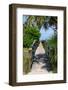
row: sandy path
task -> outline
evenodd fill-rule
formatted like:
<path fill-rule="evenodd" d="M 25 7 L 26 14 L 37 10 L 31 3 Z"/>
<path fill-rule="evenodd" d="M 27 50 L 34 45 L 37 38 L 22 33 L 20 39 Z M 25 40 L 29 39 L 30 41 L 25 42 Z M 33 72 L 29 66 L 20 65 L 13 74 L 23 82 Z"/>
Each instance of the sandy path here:
<path fill-rule="evenodd" d="M 39 63 L 35 62 L 34 62 L 32 66 L 32 68 L 30 72 L 28 73 L 31 74 L 44 74 L 49 73 L 47 69 L 45 68 L 41 68 L 46 65 L 46 63 L 40 62 Z M 35 55 L 41 54 L 45 54 L 45 51 L 41 43 L 40 43 L 35 53 Z M 41 61 L 42 61 L 42 60 L 41 59 Z"/>
<path fill-rule="evenodd" d="M 41 68 L 45 65 L 44 64 L 40 62 L 41 63 L 37 63 L 35 62 L 32 67 L 31 72 L 28 73 L 31 74 L 43 74 L 50 73 L 46 70 L 48 69 L 45 69 Z"/>
<path fill-rule="evenodd" d="M 45 54 L 45 51 L 43 47 L 41 41 L 35 53 L 35 55 L 41 54 Z"/>

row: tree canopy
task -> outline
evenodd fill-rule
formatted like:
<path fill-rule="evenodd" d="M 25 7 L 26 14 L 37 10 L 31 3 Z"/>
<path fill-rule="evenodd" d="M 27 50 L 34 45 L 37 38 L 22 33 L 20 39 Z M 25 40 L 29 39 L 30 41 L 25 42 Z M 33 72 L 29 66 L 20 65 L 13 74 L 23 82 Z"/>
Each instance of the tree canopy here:
<path fill-rule="evenodd" d="M 45 28 L 47 28 L 47 24 L 49 24 L 51 27 L 51 25 L 55 25 L 57 29 L 57 17 L 47 16 L 38 16 L 30 15 L 26 15 L 27 19 L 25 23 L 23 25 L 24 29 L 23 27 L 24 32 L 23 30 L 24 33 L 23 38 L 24 38 L 23 41 L 23 46 L 26 47 L 30 47 L 34 40 L 39 40 L 40 36 L 40 32 L 39 31 L 42 25 L 44 25 Z"/>

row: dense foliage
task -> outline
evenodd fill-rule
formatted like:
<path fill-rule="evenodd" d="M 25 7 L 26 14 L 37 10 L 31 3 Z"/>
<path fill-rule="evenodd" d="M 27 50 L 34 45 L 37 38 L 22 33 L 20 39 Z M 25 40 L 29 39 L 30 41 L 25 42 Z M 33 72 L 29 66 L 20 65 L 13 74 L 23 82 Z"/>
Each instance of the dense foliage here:
<path fill-rule="evenodd" d="M 49 55 L 51 66 L 51 68 L 53 72 L 57 72 L 57 36 L 56 35 L 54 36 L 49 40 L 47 41 L 49 48 Z"/>
<path fill-rule="evenodd" d="M 25 29 L 24 31 L 23 44 L 25 48 L 29 48 L 32 44 L 34 40 L 39 40 L 40 34 L 40 33 L 37 27 L 33 27 L 28 25 Z"/>
<path fill-rule="evenodd" d="M 45 52 L 50 54 L 48 54 L 48 55 L 51 65 L 51 69 L 53 72 L 57 72 L 57 17 L 47 16 L 32 16 L 28 15 L 25 17 L 28 17 L 26 21 L 23 25 L 23 34 L 24 32 L 23 36 L 23 40 L 24 54 L 24 67 L 23 68 L 25 73 L 27 73 L 31 70 L 30 69 L 31 58 L 29 54 L 29 49 L 27 48 L 30 48 L 32 44 L 34 41 L 34 40 L 39 41 L 40 36 L 40 32 L 39 31 L 42 25 L 44 25 L 45 29 L 46 28 L 49 26 L 55 26 L 55 28 L 53 28 L 54 32 L 55 33 L 53 37 L 46 41 L 47 40 L 43 41 L 42 41 L 44 49 L 45 47 Z M 26 48 L 28 49 L 25 49 Z"/>

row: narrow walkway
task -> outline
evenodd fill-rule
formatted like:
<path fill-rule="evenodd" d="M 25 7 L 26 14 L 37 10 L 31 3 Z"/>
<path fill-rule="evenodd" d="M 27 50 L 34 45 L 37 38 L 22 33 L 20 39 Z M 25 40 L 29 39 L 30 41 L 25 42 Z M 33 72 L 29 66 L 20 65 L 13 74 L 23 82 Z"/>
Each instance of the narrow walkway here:
<path fill-rule="evenodd" d="M 31 72 L 30 70 L 29 74 L 42 74 L 51 73 L 50 68 L 50 63 L 48 58 L 46 54 L 45 55 L 45 51 L 41 43 L 41 41 L 36 51 L 35 56 L 35 61 L 33 62 Z"/>
<path fill-rule="evenodd" d="M 44 74 L 49 73 L 47 70 L 42 68 L 42 66 L 45 64 L 39 63 L 40 64 L 34 63 L 32 67 L 31 72 L 28 74 Z"/>

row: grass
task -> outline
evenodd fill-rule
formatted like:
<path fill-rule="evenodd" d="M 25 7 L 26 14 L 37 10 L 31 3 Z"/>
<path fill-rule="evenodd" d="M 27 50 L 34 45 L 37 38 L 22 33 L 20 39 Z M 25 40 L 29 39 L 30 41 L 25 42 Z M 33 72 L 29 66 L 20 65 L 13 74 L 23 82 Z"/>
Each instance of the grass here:
<path fill-rule="evenodd" d="M 28 74 L 30 72 L 31 66 L 31 54 L 29 52 L 29 48 L 24 48 L 23 51 L 23 70 L 24 74 Z"/>

